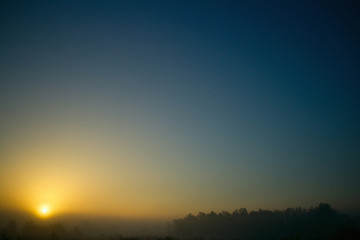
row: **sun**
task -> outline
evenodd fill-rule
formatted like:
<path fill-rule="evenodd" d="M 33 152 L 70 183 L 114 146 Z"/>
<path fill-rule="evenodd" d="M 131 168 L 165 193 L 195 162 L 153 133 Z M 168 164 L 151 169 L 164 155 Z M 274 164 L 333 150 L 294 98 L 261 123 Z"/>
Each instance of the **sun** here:
<path fill-rule="evenodd" d="M 51 211 L 49 210 L 51 210 L 49 206 L 50 205 L 43 205 L 39 206 L 38 210 L 38 214 L 43 217 L 45 217 L 49 216 Z"/>
<path fill-rule="evenodd" d="M 41 209 L 42 214 L 46 214 L 48 212 L 48 208 L 44 207 Z"/>

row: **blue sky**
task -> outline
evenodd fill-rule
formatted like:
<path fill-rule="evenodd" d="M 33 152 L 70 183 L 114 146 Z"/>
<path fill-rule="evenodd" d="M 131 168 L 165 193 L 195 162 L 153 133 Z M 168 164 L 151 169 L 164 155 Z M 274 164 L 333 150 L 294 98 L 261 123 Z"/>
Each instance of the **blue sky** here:
<path fill-rule="evenodd" d="M 45 146 L 55 152 L 72 152 L 57 142 L 60 137 L 65 142 L 77 136 L 79 146 L 98 146 L 99 158 L 84 159 L 79 166 L 94 170 L 103 165 L 104 173 L 97 176 L 99 182 L 115 182 L 116 169 L 121 169 L 122 164 L 129 166 L 130 176 L 124 177 L 124 184 L 142 178 L 144 171 L 153 183 L 154 195 L 143 211 L 150 216 L 153 212 L 145 210 L 168 204 L 169 215 L 183 214 L 190 211 L 231 210 L 239 207 L 258 208 L 284 208 L 290 206 L 311 206 L 323 201 L 345 210 L 359 210 L 360 104 L 359 94 L 360 62 L 359 6 L 355 3 L 298 1 L 292 2 L 238 1 L 57 1 L 13 2 L 2 2 L 1 13 L 0 65 L 1 121 L 2 162 L 3 171 L 33 164 L 33 158 L 19 157 L 10 160 L 14 149 L 28 149 L 33 143 L 40 149 Z M 106 189 L 107 196 L 125 194 L 111 183 Z M 135 184 L 139 191 L 148 189 L 146 177 Z M 48 168 L 56 168 L 61 160 L 48 160 L 47 156 L 40 163 L 50 161 Z M 117 209 L 114 202 L 114 212 L 121 215 L 124 209 Z M 76 147 L 80 153 L 83 147 Z"/>

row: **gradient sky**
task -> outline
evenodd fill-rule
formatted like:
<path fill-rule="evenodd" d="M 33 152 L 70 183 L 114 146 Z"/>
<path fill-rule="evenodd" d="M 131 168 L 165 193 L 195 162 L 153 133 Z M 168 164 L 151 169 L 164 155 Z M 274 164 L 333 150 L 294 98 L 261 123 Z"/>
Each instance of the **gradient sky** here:
<path fill-rule="evenodd" d="M 347 211 L 360 210 L 360 9 L 359 4 L 324 1 L 87 1 L 0 1 L 0 187 L 1 195 L 0 208 L 34 211 L 42 204 L 48 204 L 54 213 L 79 213 L 113 215 L 133 217 L 180 217 L 190 212 L 264 208 L 309 207 L 325 201 L 338 209 Z"/>

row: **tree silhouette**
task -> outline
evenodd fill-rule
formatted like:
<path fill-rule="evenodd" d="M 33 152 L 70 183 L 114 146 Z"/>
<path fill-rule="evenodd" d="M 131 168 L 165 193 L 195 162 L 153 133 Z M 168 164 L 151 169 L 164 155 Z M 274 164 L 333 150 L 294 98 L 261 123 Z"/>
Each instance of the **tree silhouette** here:
<path fill-rule="evenodd" d="M 345 231 L 350 236 L 356 234 L 357 228 L 349 216 L 337 212 L 328 203 L 320 203 L 316 208 L 312 208 L 308 210 L 301 208 L 289 208 L 283 211 L 279 211 L 261 210 L 248 212 L 244 207 L 231 213 L 224 211 L 219 213 L 211 212 L 207 214 L 201 212 L 196 216 L 190 214 L 182 219 L 177 219 L 172 222 L 171 227 L 175 235 L 181 238 L 229 239 L 323 239 L 343 239 Z M 343 227 L 348 225 L 348 229 Z"/>

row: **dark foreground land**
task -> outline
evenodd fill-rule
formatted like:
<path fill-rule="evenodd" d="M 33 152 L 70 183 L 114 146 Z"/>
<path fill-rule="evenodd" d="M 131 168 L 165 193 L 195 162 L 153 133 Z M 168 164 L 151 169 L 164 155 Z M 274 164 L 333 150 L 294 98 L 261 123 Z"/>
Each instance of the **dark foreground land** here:
<path fill-rule="evenodd" d="M 358 217 L 353 217 L 340 213 L 332 208 L 329 204 L 321 203 L 318 207 L 307 210 L 302 208 L 289 208 L 283 211 L 277 211 L 261 210 L 248 212 L 244 207 L 231 213 L 224 211 L 220 213 L 211 212 L 207 214 L 200 212 L 197 216 L 190 214 L 181 219 L 176 219 L 166 224 L 166 234 L 162 236 L 145 235 L 137 234 L 130 236 L 108 233 L 100 233 L 96 235 L 89 235 L 86 230 L 76 226 L 70 229 L 66 229 L 63 224 L 59 223 L 51 224 L 37 224 L 32 221 L 28 221 L 22 226 L 18 226 L 17 222 L 13 220 L 8 221 L 8 223 L 1 227 L 0 240 L 100 240 L 179 240 L 183 239 L 188 240 L 256 240 L 269 239 L 278 240 L 293 239 L 320 240 L 324 239 L 335 240 L 360 240 L 360 222 Z"/>

